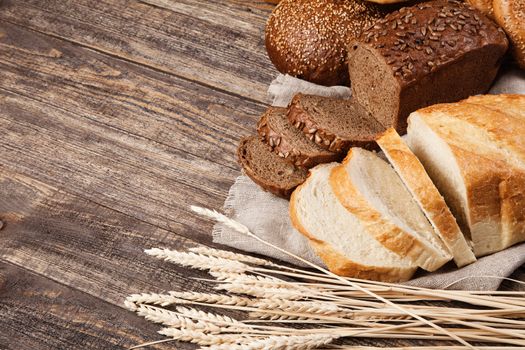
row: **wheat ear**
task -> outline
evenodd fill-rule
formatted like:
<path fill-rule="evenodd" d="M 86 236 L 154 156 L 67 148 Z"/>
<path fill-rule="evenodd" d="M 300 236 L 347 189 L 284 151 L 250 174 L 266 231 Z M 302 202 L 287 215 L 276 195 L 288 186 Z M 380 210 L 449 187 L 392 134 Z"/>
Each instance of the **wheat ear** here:
<path fill-rule="evenodd" d="M 152 248 L 144 250 L 146 254 L 157 257 L 157 258 L 183 266 L 189 267 L 202 270 L 219 271 L 238 273 L 242 273 L 250 269 L 248 266 L 240 262 L 218 257 L 207 256 L 190 252 L 181 252 L 168 249 Z"/>
<path fill-rule="evenodd" d="M 154 305 L 167 306 L 175 304 L 190 304 L 197 303 L 214 304 L 227 305 L 246 306 L 252 303 L 251 299 L 243 297 L 218 294 L 191 292 L 179 292 L 171 291 L 166 294 L 148 293 L 134 294 L 126 298 L 126 301 L 136 304 L 150 304 Z"/>
<path fill-rule="evenodd" d="M 190 206 L 191 210 L 198 214 L 215 220 L 231 228 L 264 244 L 290 256 L 325 274 L 333 277 L 344 283 L 349 285 L 381 301 L 386 304 L 391 306 L 415 318 L 442 333 L 457 341 L 472 350 L 477 350 L 473 346 L 455 334 L 416 314 L 370 291 L 356 283 L 335 274 L 330 271 L 319 266 L 309 261 L 272 244 L 254 234 L 245 226 L 216 211 L 196 206 Z"/>
<path fill-rule="evenodd" d="M 275 264 L 267 260 L 250 256 L 243 254 L 238 253 L 206 247 L 195 247 L 189 248 L 189 251 L 199 254 L 222 258 L 247 263 L 258 266 L 274 266 Z"/>
<path fill-rule="evenodd" d="M 213 323 L 200 320 L 198 321 L 194 321 L 189 318 L 174 312 L 154 306 L 140 304 L 136 306 L 135 311 L 139 315 L 152 322 L 162 324 L 166 326 L 175 327 L 191 330 L 197 330 L 202 332 L 217 333 L 221 331 L 222 329 Z"/>
<path fill-rule="evenodd" d="M 208 334 L 203 332 L 191 330 L 184 329 L 168 328 L 163 328 L 157 333 L 170 337 L 175 340 L 184 341 L 194 343 L 200 345 L 227 344 L 232 346 L 237 343 L 238 343 L 241 337 L 236 334 Z"/>

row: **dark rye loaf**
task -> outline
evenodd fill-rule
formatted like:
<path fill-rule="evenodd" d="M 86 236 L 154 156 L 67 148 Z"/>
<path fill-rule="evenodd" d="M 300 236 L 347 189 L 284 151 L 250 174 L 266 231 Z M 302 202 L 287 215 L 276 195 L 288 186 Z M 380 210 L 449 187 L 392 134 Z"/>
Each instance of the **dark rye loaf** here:
<path fill-rule="evenodd" d="M 508 42 L 504 33 L 497 25 L 472 7 L 454 0 L 439 0 L 419 4 L 391 13 L 364 31 L 359 40 L 349 41 L 349 70 L 354 98 L 382 124 L 386 127 L 394 126 L 402 134 L 406 129 L 406 119 L 410 113 L 420 108 L 438 103 L 458 101 L 472 95 L 483 93 L 489 88 L 497 73 L 502 58 L 508 47 Z"/>
<path fill-rule="evenodd" d="M 252 136 L 241 139 L 238 149 L 238 160 L 245 172 L 251 179 L 265 190 L 284 198 L 289 198 L 294 189 L 305 181 L 308 173 L 306 169 L 297 167 L 287 162 L 276 154 L 257 136 Z"/>
<path fill-rule="evenodd" d="M 377 120 L 352 98 L 348 100 L 301 94 L 296 94 L 290 103 L 288 111 L 288 118 L 291 124 L 304 133 L 311 140 L 322 147 L 336 153 L 345 153 L 350 147 L 376 148 L 375 140 L 385 129 Z"/>
<path fill-rule="evenodd" d="M 318 164 L 341 160 L 343 155 L 326 150 L 307 138 L 302 132 L 290 124 L 287 115 L 287 108 L 270 107 L 261 117 L 257 125 L 257 130 L 259 134 L 275 153 L 292 164 L 306 168 L 310 168 Z"/>

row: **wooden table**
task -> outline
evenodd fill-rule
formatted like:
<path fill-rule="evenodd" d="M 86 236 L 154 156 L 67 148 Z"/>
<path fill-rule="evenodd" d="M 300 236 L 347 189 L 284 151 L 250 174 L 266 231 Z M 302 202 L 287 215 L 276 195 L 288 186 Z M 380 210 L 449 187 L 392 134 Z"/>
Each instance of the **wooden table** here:
<path fill-rule="evenodd" d="M 211 223 L 190 213 L 187 206 L 194 204 L 220 209 L 230 186 L 240 171 L 234 158 L 238 139 L 253 132 L 258 115 L 267 107 L 266 89 L 276 72 L 265 55 L 263 30 L 271 5 L 253 0 L 0 0 L 0 220 L 4 223 L 0 233 L 0 349 L 122 349 L 144 342 L 163 338 L 155 333 L 159 328 L 126 311 L 121 304 L 127 294 L 146 291 L 181 290 L 211 291 L 211 285 L 191 279 L 197 275 L 144 255 L 143 249 L 151 247 L 180 248 L 197 245 L 213 245 L 210 237 Z M 191 349 L 192 345 L 176 344 L 176 349 Z"/>

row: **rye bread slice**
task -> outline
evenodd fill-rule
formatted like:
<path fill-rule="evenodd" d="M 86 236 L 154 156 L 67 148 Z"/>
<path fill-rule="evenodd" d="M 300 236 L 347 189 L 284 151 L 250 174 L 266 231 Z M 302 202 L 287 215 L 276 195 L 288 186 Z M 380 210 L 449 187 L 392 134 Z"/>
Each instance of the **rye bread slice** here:
<path fill-rule="evenodd" d="M 307 138 L 302 132 L 291 125 L 287 117 L 287 109 L 278 107 L 270 107 L 261 117 L 257 125 L 257 130 L 259 134 L 272 149 L 279 156 L 292 164 L 306 168 L 310 168 L 318 164 L 342 160 L 343 155 L 326 150 Z"/>
<path fill-rule="evenodd" d="M 297 167 L 287 162 L 276 154 L 272 152 L 271 148 L 267 145 L 257 136 L 249 136 L 241 139 L 238 149 L 238 160 L 245 172 L 251 179 L 265 190 L 284 198 L 289 198 L 294 189 L 305 181 L 308 173 L 306 169 Z"/>
<path fill-rule="evenodd" d="M 298 94 L 293 97 L 288 110 L 288 119 L 293 126 L 300 130 L 311 140 L 321 147 L 333 152 L 339 153 L 344 152 L 354 146 L 370 149 L 378 148 L 374 140 L 386 129 L 352 98 L 348 100 L 302 94 Z"/>

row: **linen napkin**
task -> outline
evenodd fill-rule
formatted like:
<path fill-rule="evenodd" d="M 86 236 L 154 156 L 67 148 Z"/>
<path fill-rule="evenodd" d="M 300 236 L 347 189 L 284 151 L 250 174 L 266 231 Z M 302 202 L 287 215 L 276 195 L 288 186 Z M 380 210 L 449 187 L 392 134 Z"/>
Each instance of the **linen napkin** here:
<path fill-rule="evenodd" d="M 224 211 L 228 216 L 245 225 L 254 233 L 267 241 L 307 260 L 323 266 L 322 262 L 311 249 L 306 238 L 292 227 L 288 214 L 288 201 L 277 197 L 262 190 L 246 176 L 242 175 L 237 178 L 230 190 L 224 206 Z M 407 283 L 416 286 L 438 289 L 444 288 L 470 290 L 496 290 L 504 277 L 508 277 L 525 262 L 525 243 L 523 243 L 483 258 L 468 266 L 458 269 L 451 262 L 438 271 L 423 274 Z M 350 98 L 351 90 L 347 87 L 326 87 L 317 85 L 285 75 L 279 75 L 270 85 L 268 92 L 274 106 L 286 106 L 294 95 L 299 92 L 342 98 Z M 216 224 L 213 230 L 213 242 L 225 245 L 249 252 L 261 254 L 302 266 L 303 264 L 283 253 L 259 243 L 253 239 L 240 234 L 221 224 Z M 489 93 L 497 94 L 504 93 L 518 93 L 525 94 L 525 72 L 515 69 L 508 69 L 499 76 Z"/>

